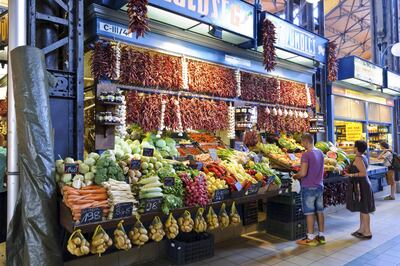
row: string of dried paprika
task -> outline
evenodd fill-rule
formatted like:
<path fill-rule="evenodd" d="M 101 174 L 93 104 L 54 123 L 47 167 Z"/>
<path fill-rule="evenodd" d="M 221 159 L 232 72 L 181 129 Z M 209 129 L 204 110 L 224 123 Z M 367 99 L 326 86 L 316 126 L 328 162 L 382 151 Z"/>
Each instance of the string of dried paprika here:
<path fill-rule="evenodd" d="M 262 30 L 263 48 L 263 63 L 267 71 L 271 71 L 275 69 L 276 63 L 275 42 L 276 44 L 276 30 L 275 26 L 270 20 L 266 19 L 263 22 Z"/>
<path fill-rule="evenodd" d="M 147 12 L 148 12 L 147 6 L 149 1 L 145 0 L 130 0 L 127 5 L 127 13 L 129 18 L 129 22 L 128 29 L 129 27 L 129 32 L 136 33 L 136 38 L 143 37 L 146 32 L 149 31 L 148 20 Z"/>

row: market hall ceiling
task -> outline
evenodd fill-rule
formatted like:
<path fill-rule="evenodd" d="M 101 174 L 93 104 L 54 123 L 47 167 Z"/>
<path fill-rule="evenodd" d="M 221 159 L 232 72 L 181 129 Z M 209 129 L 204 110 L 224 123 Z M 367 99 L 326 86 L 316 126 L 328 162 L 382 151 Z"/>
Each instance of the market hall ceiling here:
<path fill-rule="evenodd" d="M 352 54 L 367 59 L 371 59 L 371 45 L 370 22 L 370 0 L 324 0 L 325 24 L 325 35 L 329 40 L 337 43 L 339 57 L 343 57 Z M 262 9 L 275 14 L 285 13 L 284 12 L 286 0 L 262 0 Z"/>

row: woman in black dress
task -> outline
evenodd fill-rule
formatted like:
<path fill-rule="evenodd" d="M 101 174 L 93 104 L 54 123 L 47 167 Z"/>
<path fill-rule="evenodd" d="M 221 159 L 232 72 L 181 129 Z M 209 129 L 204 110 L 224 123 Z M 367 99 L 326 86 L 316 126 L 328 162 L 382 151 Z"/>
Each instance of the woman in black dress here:
<path fill-rule="evenodd" d="M 374 195 L 372 190 L 370 181 L 367 174 L 368 160 L 363 154 L 367 149 L 367 143 L 361 140 L 355 142 L 355 151 L 356 155 L 355 159 L 348 169 L 345 175 L 349 177 L 346 195 L 346 208 L 353 212 L 360 212 L 360 228 L 351 235 L 363 239 L 371 239 L 372 235 L 370 227 L 370 216 L 369 214 L 375 211 Z"/>

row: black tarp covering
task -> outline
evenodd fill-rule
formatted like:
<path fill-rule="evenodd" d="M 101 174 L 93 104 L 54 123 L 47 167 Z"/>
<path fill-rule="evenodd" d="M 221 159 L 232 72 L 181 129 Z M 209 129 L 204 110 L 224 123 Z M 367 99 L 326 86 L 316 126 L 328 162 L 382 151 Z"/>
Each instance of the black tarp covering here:
<path fill-rule="evenodd" d="M 7 265 L 19 266 L 24 265 L 40 266 L 51 265 L 62 265 L 62 255 L 59 248 L 56 191 L 54 156 L 53 131 L 50 117 L 49 87 L 54 84 L 54 79 L 46 70 L 43 53 L 38 48 L 23 46 L 10 51 L 16 113 L 20 178 L 20 189 L 18 195 L 17 203 L 7 236 Z"/>

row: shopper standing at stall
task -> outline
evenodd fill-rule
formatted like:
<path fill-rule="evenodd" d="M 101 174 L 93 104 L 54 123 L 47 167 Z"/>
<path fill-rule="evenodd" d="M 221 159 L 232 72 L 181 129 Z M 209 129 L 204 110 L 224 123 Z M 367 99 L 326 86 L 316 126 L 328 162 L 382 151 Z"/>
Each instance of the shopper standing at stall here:
<path fill-rule="evenodd" d="M 301 160 L 301 168 L 299 172 L 292 177 L 295 179 L 300 179 L 301 187 L 303 210 L 305 217 L 306 215 L 307 231 L 307 236 L 303 239 L 296 242 L 301 245 L 315 246 L 319 244 L 325 244 L 324 227 L 324 217 L 323 210 L 324 212 L 323 197 L 324 187 L 323 183 L 324 163 L 324 157 L 322 151 L 314 147 L 314 140 L 312 134 L 304 134 L 302 137 L 302 145 L 306 148 L 306 152 L 303 153 Z M 314 235 L 315 216 L 317 216 L 318 227 L 319 231 L 317 236 Z"/>
<path fill-rule="evenodd" d="M 371 239 L 372 235 L 370 227 L 370 216 L 369 214 L 375 211 L 375 207 L 374 196 L 369 178 L 367 174 L 368 160 L 364 155 L 364 154 L 367 149 L 367 144 L 364 140 L 355 141 L 355 150 L 356 156 L 354 160 L 345 172 L 345 176 L 349 176 L 348 186 L 346 194 L 346 208 L 353 212 L 360 212 L 360 228 L 351 235 L 363 239 Z"/>
<path fill-rule="evenodd" d="M 395 200 L 396 187 L 395 176 L 395 172 L 392 166 L 393 158 L 394 158 L 393 153 L 390 149 L 390 148 L 387 142 L 383 141 L 380 144 L 380 145 L 383 151 L 379 156 L 378 159 L 380 160 L 384 159 L 383 160 L 384 165 L 388 167 L 388 171 L 386 175 L 387 182 L 391 187 L 391 194 L 385 197 L 384 199 L 387 200 Z"/>

